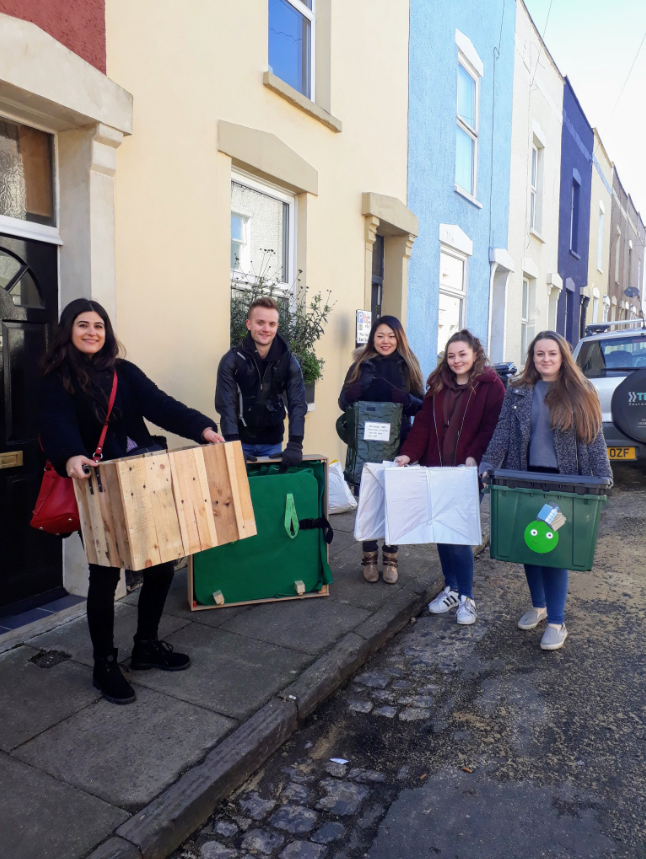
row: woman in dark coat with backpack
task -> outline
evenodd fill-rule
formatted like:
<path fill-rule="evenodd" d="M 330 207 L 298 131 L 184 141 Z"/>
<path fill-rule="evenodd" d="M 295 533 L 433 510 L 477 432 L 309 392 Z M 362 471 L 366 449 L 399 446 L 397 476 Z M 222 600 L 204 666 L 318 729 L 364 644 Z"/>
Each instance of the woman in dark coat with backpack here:
<path fill-rule="evenodd" d="M 495 430 L 505 393 L 504 386 L 495 372 L 488 364 L 484 350 L 479 340 L 467 330 L 462 330 L 449 337 L 441 362 L 428 379 L 428 389 L 421 412 L 416 418 L 412 429 L 395 462 L 401 466 L 413 461 L 425 466 L 478 466 Z M 457 606 L 457 623 L 472 624 L 477 618 L 473 592 L 474 559 L 471 546 L 437 544 L 446 586 L 429 605 L 430 613 L 444 613 Z"/>
<path fill-rule="evenodd" d="M 125 456 L 139 448 L 159 445 L 160 439 L 150 435 L 144 418 L 168 431 L 200 443 L 222 443 L 214 421 L 165 394 L 135 365 L 118 357 L 119 347 L 107 312 L 95 301 L 76 299 L 62 311 L 58 330 L 41 364 L 42 375 L 39 416 L 40 435 L 45 454 L 60 476 L 87 480 L 90 468 L 97 464 L 93 458 L 106 420 L 108 427 L 101 458 L 112 459 Z M 121 672 L 113 642 L 114 614 L 114 597 L 120 574 L 120 569 L 91 564 L 87 605 L 88 623 L 94 651 L 94 684 L 111 703 L 126 704 L 135 701 L 135 692 Z M 169 562 L 145 570 L 138 605 L 138 625 L 131 658 L 131 668 L 137 670 L 158 669 L 176 671 L 188 668 L 191 662 L 187 655 L 173 652 L 172 646 L 158 639 L 158 627 L 175 566 Z M 116 394 L 112 411 L 107 415 L 116 374 Z"/>
<path fill-rule="evenodd" d="M 348 372 L 339 399 L 339 407 L 344 411 L 351 405 L 359 401 L 390 403 L 399 403 L 402 407 L 401 440 L 405 439 L 410 429 L 411 419 L 421 409 L 423 393 L 423 379 L 417 358 L 411 350 L 402 324 L 395 316 L 380 316 L 372 326 L 367 344 L 355 354 L 355 360 Z M 364 579 L 372 583 L 379 581 L 377 541 L 364 541 L 362 563 Z M 398 579 L 397 546 L 383 545 L 383 581 L 393 585 Z"/>

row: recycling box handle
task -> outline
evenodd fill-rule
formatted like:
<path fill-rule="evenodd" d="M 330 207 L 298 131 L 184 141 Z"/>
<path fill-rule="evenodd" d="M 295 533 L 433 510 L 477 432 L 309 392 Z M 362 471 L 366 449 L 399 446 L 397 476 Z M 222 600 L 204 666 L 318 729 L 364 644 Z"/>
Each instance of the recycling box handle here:
<path fill-rule="evenodd" d="M 294 539 L 298 536 L 299 530 L 299 522 L 296 511 L 293 493 L 288 493 L 286 496 L 285 521 L 285 529 L 287 534 L 290 539 Z"/>

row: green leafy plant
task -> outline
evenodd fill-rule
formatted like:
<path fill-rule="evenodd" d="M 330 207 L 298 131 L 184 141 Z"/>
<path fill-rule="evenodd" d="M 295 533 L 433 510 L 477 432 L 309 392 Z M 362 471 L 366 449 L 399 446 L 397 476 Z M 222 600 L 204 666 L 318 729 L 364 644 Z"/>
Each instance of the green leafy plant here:
<path fill-rule="evenodd" d="M 324 297 L 320 291 L 308 298 L 308 288 L 298 284 L 294 294 L 286 295 L 283 290 L 277 288 L 276 283 L 261 266 L 261 274 L 250 277 L 242 274 L 232 279 L 230 341 L 232 346 L 240 345 L 247 333 L 246 322 L 248 306 L 260 296 L 274 297 L 279 307 L 279 332 L 285 339 L 301 367 L 305 383 L 310 384 L 322 378 L 325 361 L 316 354 L 315 345 L 322 336 L 334 305 L 330 303 L 330 292 Z"/>

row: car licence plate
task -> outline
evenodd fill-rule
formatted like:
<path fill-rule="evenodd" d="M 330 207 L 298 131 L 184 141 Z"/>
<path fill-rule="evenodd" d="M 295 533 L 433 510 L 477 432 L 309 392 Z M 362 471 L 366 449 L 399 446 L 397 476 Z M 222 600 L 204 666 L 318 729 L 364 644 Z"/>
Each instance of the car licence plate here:
<path fill-rule="evenodd" d="M 610 460 L 636 460 L 636 447 L 608 447 L 608 456 Z"/>

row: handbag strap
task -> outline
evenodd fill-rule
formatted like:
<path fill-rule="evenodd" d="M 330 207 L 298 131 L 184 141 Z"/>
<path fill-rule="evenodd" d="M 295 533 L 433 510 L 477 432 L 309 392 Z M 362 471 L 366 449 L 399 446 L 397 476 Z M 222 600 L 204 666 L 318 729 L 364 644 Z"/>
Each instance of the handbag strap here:
<path fill-rule="evenodd" d="M 102 453 L 105 440 L 107 434 L 108 424 L 112 409 L 116 398 L 117 386 L 118 383 L 116 370 L 114 370 L 113 381 L 111 392 L 108 404 L 108 408 L 105 422 L 103 426 L 97 447 L 92 458 L 95 462 L 99 462 L 102 458 Z"/>

